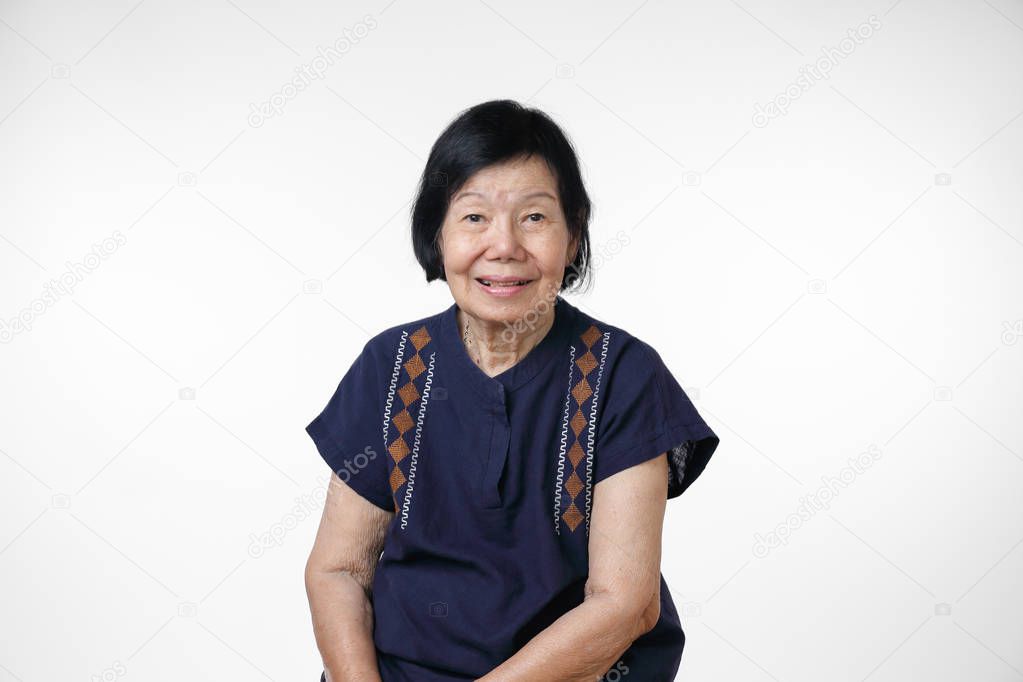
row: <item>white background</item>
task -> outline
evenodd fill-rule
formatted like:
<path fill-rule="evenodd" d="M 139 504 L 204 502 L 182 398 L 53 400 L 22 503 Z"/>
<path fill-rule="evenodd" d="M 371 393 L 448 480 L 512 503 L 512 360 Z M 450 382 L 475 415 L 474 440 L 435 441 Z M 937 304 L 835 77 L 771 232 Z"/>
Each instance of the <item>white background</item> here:
<path fill-rule="evenodd" d="M 595 208 L 591 237 L 596 250 L 625 232 L 630 244 L 600 264 L 593 293 L 568 300 L 656 347 L 723 442 L 698 484 L 668 507 L 663 568 L 689 635 L 679 679 L 773 681 L 1023 680 L 1022 374 L 1023 370 L 1023 5 L 1017 0 L 818 2 L 433 2 L 294 3 L 141 1 L 97 3 L 1 2 L 0 17 L 0 344 L 0 680 L 315 680 L 320 673 L 301 573 L 317 524 L 326 469 L 305 432 L 370 334 L 450 305 L 445 283 L 426 284 L 411 252 L 407 214 L 430 144 L 458 110 L 504 96 L 542 107 L 576 143 Z M 250 125 L 250 106 L 269 100 L 303 67 L 361 22 L 375 26 L 260 126 Z M 788 102 L 787 113 L 755 126 L 753 115 L 873 15 L 880 26 Z M 879 457 L 833 489 L 828 508 L 797 518 L 802 497 L 820 495 L 854 457 L 873 448 Z M 75 264 L 120 233 L 124 241 L 75 277 Z M 786 544 L 757 553 L 756 541 L 792 521 Z M 278 545 L 250 553 L 251 537 L 288 525 Z M 76 279 L 74 289 L 43 304 L 48 281 Z"/>

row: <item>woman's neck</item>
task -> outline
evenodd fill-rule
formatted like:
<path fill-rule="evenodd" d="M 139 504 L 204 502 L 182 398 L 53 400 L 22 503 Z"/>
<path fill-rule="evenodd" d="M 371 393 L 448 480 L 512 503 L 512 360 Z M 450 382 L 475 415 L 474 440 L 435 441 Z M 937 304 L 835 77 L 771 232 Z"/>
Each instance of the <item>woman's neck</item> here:
<path fill-rule="evenodd" d="M 522 360 L 546 335 L 553 325 L 555 313 L 552 306 L 544 316 L 537 316 L 535 324 L 507 324 L 503 322 L 492 322 L 474 317 L 459 308 L 457 314 L 458 323 L 463 343 L 469 355 L 485 374 L 491 377 L 501 374 Z"/>

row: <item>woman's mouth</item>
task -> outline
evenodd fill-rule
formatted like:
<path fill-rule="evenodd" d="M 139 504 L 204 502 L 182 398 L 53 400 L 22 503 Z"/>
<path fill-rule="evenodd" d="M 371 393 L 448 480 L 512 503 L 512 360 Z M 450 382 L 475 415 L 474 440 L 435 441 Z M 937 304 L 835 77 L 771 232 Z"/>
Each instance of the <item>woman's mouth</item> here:
<path fill-rule="evenodd" d="M 485 286 L 495 286 L 502 287 L 527 285 L 531 280 L 526 279 L 513 281 L 499 281 L 489 280 L 482 278 L 477 278 L 477 280 Z"/>
<path fill-rule="evenodd" d="M 483 278 L 476 278 L 476 281 L 483 291 L 490 295 L 501 297 L 513 296 L 524 289 L 534 281 L 530 279 L 512 280 L 494 280 Z"/>

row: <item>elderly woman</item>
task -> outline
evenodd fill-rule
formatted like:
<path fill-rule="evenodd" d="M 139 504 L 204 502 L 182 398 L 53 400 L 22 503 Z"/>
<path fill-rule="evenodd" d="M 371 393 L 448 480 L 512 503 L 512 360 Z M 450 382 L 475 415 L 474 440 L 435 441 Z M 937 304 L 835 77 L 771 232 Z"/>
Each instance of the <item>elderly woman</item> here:
<path fill-rule="evenodd" d="M 559 296 L 589 274 L 589 202 L 572 145 L 556 124 L 543 113 L 503 99 L 464 110 L 436 140 L 426 164 L 412 214 L 412 244 L 428 281 L 445 280 L 455 301 L 441 312 L 383 330 L 366 343 L 323 410 L 306 429 L 334 475 L 305 575 L 316 640 L 325 668 L 320 680 L 389 682 L 595 680 L 671 681 L 679 667 L 684 641 L 680 620 L 660 570 L 662 524 L 666 501 L 683 493 L 701 473 L 719 442 L 653 347 L 623 329 L 592 317 Z"/>

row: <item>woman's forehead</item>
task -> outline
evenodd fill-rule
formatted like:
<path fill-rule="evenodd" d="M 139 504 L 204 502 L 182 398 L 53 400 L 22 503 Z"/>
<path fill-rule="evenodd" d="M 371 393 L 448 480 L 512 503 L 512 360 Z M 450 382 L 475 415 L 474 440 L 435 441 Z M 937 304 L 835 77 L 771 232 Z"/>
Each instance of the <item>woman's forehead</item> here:
<path fill-rule="evenodd" d="M 535 156 L 525 160 L 519 159 L 489 165 L 477 171 L 467 179 L 460 191 L 455 194 L 455 201 L 463 196 L 475 193 L 487 199 L 502 193 L 515 198 L 525 198 L 535 192 L 547 191 L 556 201 L 557 191 L 556 178 L 544 160 Z"/>

